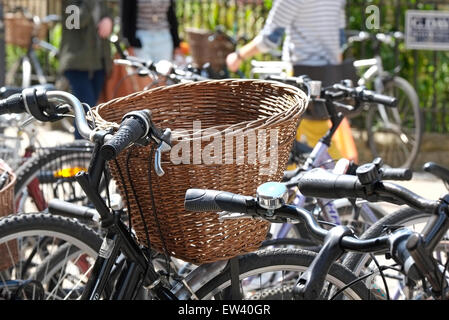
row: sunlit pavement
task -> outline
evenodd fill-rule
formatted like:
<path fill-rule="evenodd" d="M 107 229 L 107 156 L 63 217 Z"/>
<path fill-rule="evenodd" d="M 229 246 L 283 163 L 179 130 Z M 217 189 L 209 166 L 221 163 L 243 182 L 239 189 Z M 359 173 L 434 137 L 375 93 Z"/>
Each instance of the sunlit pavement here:
<path fill-rule="evenodd" d="M 425 172 L 414 172 L 412 181 L 391 181 L 406 188 L 410 190 L 420 196 L 432 200 L 436 200 L 448 193 L 449 193 L 448 189 L 446 189 L 445 185 L 441 180 L 430 174 Z M 389 212 L 393 211 L 399 207 L 392 204 L 386 203 L 382 203 L 382 207 L 383 207 Z"/>

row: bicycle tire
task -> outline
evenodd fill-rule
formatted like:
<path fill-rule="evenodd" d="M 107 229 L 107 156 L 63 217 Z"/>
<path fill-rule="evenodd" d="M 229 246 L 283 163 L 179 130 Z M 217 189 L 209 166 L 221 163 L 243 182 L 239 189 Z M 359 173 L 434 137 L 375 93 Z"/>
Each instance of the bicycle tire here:
<path fill-rule="evenodd" d="M 357 276 L 368 275 L 365 285 L 377 287 L 377 292 L 381 294 L 384 299 L 388 298 L 385 285 L 388 285 L 389 298 L 394 300 L 401 299 L 425 299 L 432 298 L 431 293 L 426 289 L 429 285 L 427 281 L 415 282 L 417 283 L 407 281 L 407 277 L 398 268 L 388 269 L 381 276 L 378 270 L 377 264 L 387 267 L 396 264 L 392 259 L 385 259 L 382 252 L 377 252 L 376 263 L 374 263 L 371 255 L 350 253 L 343 262 L 344 265 L 352 270 Z M 363 238 L 372 238 L 385 234 L 384 226 L 403 226 L 416 232 L 421 232 L 432 215 L 432 213 L 419 211 L 406 207 L 392 213 L 374 225 L 363 236 Z M 434 257 L 437 258 L 439 264 L 443 265 L 447 264 L 444 260 L 447 255 L 447 236 L 442 240 L 441 245 L 437 245 L 434 250 Z"/>
<path fill-rule="evenodd" d="M 274 250 L 263 250 L 241 256 L 238 258 L 239 264 L 239 280 L 249 279 L 259 272 L 266 272 L 271 270 L 275 272 L 288 272 L 294 271 L 305 272 L 315 257 L 317 253 L 299 249 L 276 249 Z M 221 295 L 228 290 L 231 283 L 231 273 L 228 265 L 220 274 L 211 280 L 194 293 L 200 299 L 230 299 Z M 267 299 L 271 300 L 278 298 L 289 300 L 293 298 L 291 292 L 294 284 L 297 278 L 295 274 L 288 274 L 293 277 L 289 282 L 281 283 L 280 287 L 263 288 L 257 292 L 253 287 L 247 294 L 252 294 L 252 296 L 246 296 L 243 298 L 260 299 Z M 356 279 L 354 275 L 346 268 L 335 262 L 325 280 L 339 288 L 340 288 Z M 345 292 L 348 296 L 354 299 L 371 299 L 370 293 L 363 283 L 357 281 L 354 285 L 349 287 Z"/>
<path fill-rule="evenodd" d="M 356 232 L 358 234 L 363 234 L 362 230 L 367 230 L 369 225 L 370 227 L 373 223 L 371 222 L 366 224 L 363 219 L 359 218 L 359 220 L 355 221 L 350 221 L 354 208 L 350 202 L 342 201 L 341 202 L 337 200 L 336 205 L 342 224 L 347 225 L 349 224 Z M 310 236 L 308 231 L 305 225 L 300 223 L 294 225 L 295 232 L 292 234 L 298 235 L 298 237 L 304 240 L 309 242 L 308 246 L 313 244 L 317 245 L 321 245 L 317 240 Z M 367 202 L 366 204 L 375 216 L 376 219 L 379 220 L 383 218 L 387 213 L 379 207 L 374 204 Z M 307 207 L 305 208 L 311 212 L 313 212 L 314 207 Z M 315 214 L 320 215 L 321 209 L 318 207 L 315 208 L 320 211 L 313 213 Z M 362 206 L 360 215 L 362 216 L 365 214 L 361 211 L 366 210 Z M 293 245 L 293 242 L 290 244 Z M 309 250 L 309 248 L 305 248 Z"/>
<path fill-rule="evenodd" d="M 405 226 L 427 220 L 432 214 L 432 213 L 423 212 L 409 207 L 405 207 L 393 212 L 383 218 L 371 226 L 366 232 L 361 235 L 360 239 L 366 239 L 378 237 L 383 234 L 385 226 Z M 343 261 L 342 264 L 349 269 L 353 271 L 356 275 L 360 274 L 362 266 L 366 263 L 367 255 L 360 253 L 350 252 Z"/>
<path fill-rule="evenodd" d="M 2 267 L 0 274 L 0 284 L 2 297 L 13 295 L 13 288 L 8 286 L 9 281 L 13 280 L 17 282 L 34 280 L 32 281 L 36 281 L 36 270 L 39 268 L 45 268 L 45 261 L 63 245 L 69 246 L 74 248 L 85 256 L 83 262 L 93 264 L 101 245 L 102 241 L 101 237 L 92 229 L 85 225 L 75 220 L 63 217 L 51 215 L 46 213 L 29 213 L 25 214 L 14 214 L 0 219 L 0 247 L 3 253 L 1 257 Z M 45 291 L 45 297 L 48 298 L 52 296 L 49 291 Z M 45 290 L 47 287 L 45 283 L 40 283 Z"/>
<path fill-rule="evenodd" d="M 404 121 L 411 119 L 414 124 L 414 134 L 407 137 L 408 141 L 413 136 L 414 144 L 407 155 L 405 153 L 405 159 L 398 160 L 400 155 L 398 147 L 404 147 L 404 143 L 398 143 L 385 149 L 386 151 L 379 151 L 376 143 L 375 134 L 373 130 L 375 126 L 375 117 L 378 112 L 378 109 L 373 107 L 369 108 L 366 119 L 366 125 L 369 147 L 374 157 L 381 156 L 386 164 L 392 167 L 402 167 L 411 168 L 413 165 L 418 155 L 422 139 L 423 131 L 423 119 L 419 104 L 419 99 L 417 93 L 408 81 L 400 77 L 394 77 L 384 81 L 384 94 L 395 96 L 395 94 L 388 91 L 397 89 L 402 90 L 411 105 L 413 113 L 412 118 L 408 118 Z M 389 157 L 387 151 L 393 150 L 392 157 Z M 398 96 L 399 104 L 397 108 L 401 108 L 401 100 Z M 404 132 L 403 127 L 401 127 L 401 135 Z M 396 143 L 402 138 L 395 139 Z M 404 119 L 401 119 L 401 126 L 404 120 Z"/>
<path fill-rule="evenodd" d="M 45 168 L 49 170 L 56 171 L 59 169 L 69 168 L 75 162 L 80 165 L 87 168 L 90 162 L 93 150 L 93 146 L 88 141 L 80 140 L 71 143 L 56 147 L 46 148 L 29 159 L 21 166 L 16 171 L 16 182 L 14 192 L 14 199 L 19 212 L 26 212 L 25 205 L 23 204 L 26 199 L 21 197 L 27 196 L 27 186 L 42 173 Z M 42 184 L 41 189 L 42 190 L 44 184 L 42 180 L 38 184 Z M 49 181 L 50 186 L 55 181 Z M 45 199 L 50 195 L 44 194 Z M 45 208 L 38 208 L 38 210 L 42 210 Z M 65 182 L 70 183 L 66 178 Z M 57 198 L 61 198 L 60 193 Z M 34 207 L 31 211 L 35 211 Z"/>

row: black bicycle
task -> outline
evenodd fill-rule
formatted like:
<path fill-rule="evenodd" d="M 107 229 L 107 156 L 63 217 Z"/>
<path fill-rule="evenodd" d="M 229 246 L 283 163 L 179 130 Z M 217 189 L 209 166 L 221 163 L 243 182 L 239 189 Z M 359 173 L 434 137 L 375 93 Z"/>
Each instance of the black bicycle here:
<path fill-rule="evenodd" d="M 363 282 L 347 269 L 334 262 L 345 250 L 372 252 L 391 249 L 390 254 L 402 264 L 412 255 L 414 263 L 405 271 L 412 280 L 422 273 L 430 284 L 436 298 L 442 296 L 446 281 L 441 285 L 444 273 L 438 268 L 427 268 L 435 265 L 431 254 L 435 244 L 439 242 L 447 230 L 447 198 L 436 201 L 427 201 L 393 184 L 382 182 L 377 175 L 374 164 L 358 167 L 357 176 L 336 175 L 321 169 L 316 169 L 300 174 L 287 184 L 275 183 L 275 187 L 260 186 L 258 199 L 214 191 L 190 190 L 186 196 L 186 208 L 195 211 L 221 211 L 223 219 L 246 217 L 256 217 L 275 222 L 289 222 L 302 221 L 307 225 L 309 232 L 325 243 L 318 254 L 301 250 L 265 250 L 223 261 L 199 266 L 182 279 L 171 279 L 172 275 L 156 268 L 156 255 L 148 248 L 138 244 L 132 230 L 122 221 L 121 209 L 113 210 L 99 192 L 100 182 L 105 169 L 106 161 L 114 161 L 118 154 L 132 143 L 144 145 L 155 142 L 159 151 L 170 146 L 170 131 L 159 128 L 152 122 L 150 113 L 146 110 L 131 112 L 125 115 L 118 131 L 108 130 L 94 130 L 86 119 L 83 107 L 77 99 L 68 93 L 39 91 L 30 89 L 0 102 L 0 113 L 28 112 L 42 121 L 54 121 L 60 118 L 68 105 L 73 108 L 80 133 L 94 142 L 94 151 L 88 171 L 78 173 L 76 179 L 101 217 L 101 224 L 106 233 L 95 263 L 85 276 L 86 282 L 79 282 L 78 292 L 82 293 L 82 299 L 163 299 L 252 298 L 256 299 L 273 298 L 336 298 L 369 299 L 372 295 Z M 422 236 L 405 229 L 394 230 L 391 234 L 374 239 L 359 240 L 354 237 L 350 228 L 342 226 L 335 227 L 329 231 L 320 227 L 309 212 L 303 209 L 284 205 L 282 191 L 275 197 L 270 190 L 281 191 L 296 184 L 305 195 L 328 198 L 345 197 L 351 198 L 358 197 L 372 201 L 385 200 L 408 204 L 420 209 L 433 210 L 437 219 L 431 219 Z M 89 216 L 92 212 L 75 205 L 59 201 L 50 203 L 49 210 Z M 154 167 L 161 169 L 158 155 Z M 322 292 L 324 282 L 326 291 Z"/>
<path fill-rule="evenodd" d="M 76 216 L 80 219 L 100 217 L 102 230 L 106 233 L 93 266 L 84 269 L 84 273 L 75 275 L 78 281 L 61 290 L 60 284 L 74 276 L 66 271 L 62 273 L 60 268 L 68 251 L 63 245 L 55 252 L 46 258 L 44 277 L 40 277 L 42 270 L 37 270 L 33 279 L 43 286 L 45 291 L 60 292 L 62 297 L 69 298 L 82 294 L 81 299 L 192 299 L 215 298 L 216 284 L 215 278 L 229 272 L 233 275 L 244 271 L 243 265 L 253 268 L 273 265 L 273 261 L 280 262 L 287 258 L 288 264 L 300 273 L 305 264 L 312 256 L 308 253 L 297 251 L 290 252 L 267 250 L 262 258 L 253 254 L 199 266 L 182 279 L 158 267 L 158 256 L 149 248 L 139 244 L 133 232 L 122 219 L 123 208 L 112 209 L 108 201 L 100 195 L 100 182 L 105 170 L 106 161 L 115 161 L 116 156 L 132 143 L 141 144 L 156 143 L 158 151 L 161 147 L 168 148 L 170 141 L 170 131 L 161 129 L 155 126 L 151 119 L 151 114 L 146 110 L 132 112 L 125 115 L 118 131 L 114 135 L 112 130 L 93 130 L 87 121 L 82 104 L 72 95 L 65 92 L 47 92 L 34 89 L 26 89 L 22 93 L 0 101 L 0 113 L 18 113 L 27 112 L 41 121 L 56 121 L 62 117 L 69 105 L 75 113 L 76 121 L 81 134 L 94 142 L 94 150 L 88 171 L 77 173 L 76 179 L 96 210 L 60 201 L 50 201 L 49 212 L 61 215 Z M 352 278 L 350 272 L 338 265 L 335 274 L 327 280 L 338 288 Z M 277 263 L 271 271 L 282 274 L 285 266 Z M 260 283 L 254 273 L 246 283 Z M 157 170 L 161 169 L 160 164 L 157 160 L 155 166 Z M 235 268 L 236 262 L 243 267 Z M 261 294 L 265 287 L 258 290 Z M 233 295 L 232 290 L 228 293 Z"/>
<path fill-rule="evenodd" d="M 310 262 L 304 273 L 290 282 L 289 286 L 281 292 L 288 298 L 314 300 L 325 298 L 335 299 L 345 290 L 352 288 L 351 292 L 360 298 L 379 298 L 376 294 L 364 286 L 360 287 L 364 280 L 376 272 L 382 275 L 386 269 L 394 269 L 406 276 L 410 285 L 422 287 L 422 291 L 434 299 L 448 299 L 448 270 L 447 248 L 440 245 L 446 242 L 446 233 L 449 228 L 449 194 L 435 202 L 427 200 L 406 189 L 392 183 L 382 181 L 375 164 L 370 163 L 357 168 L 357 176 L 345 175 L 337 175 L 322 169 L 315 169 L 301 174 L 287 184 L 270 182 L 259 187 L 257 197 L 238 195 L 222 191 L 190 189 L 186 192 L 185 206 L 188 211 L 211 211 L 224 212 L 235 217 L 239 213 L 241 218 L 259 218 L 273 222 L 293 222 L 305 224 L 310 234 L 324 243 L 319 252 Z M 332 198 L 346 197 L 351 198 L 358 197 L 372 201 L 385 201 L 406 205 L 425 212 L 432 212 L 423 231 L 419 233 L 405 227 L 391 226 L 386 234 L 376 238 L 359 239 L 354 235 L 354 231 L 346 226 L 336 226 L 329 230 L 322 228 L 307 210 L 284 204 L 289 185 L 297 185 L 304 194 L 315 197 Z M 329 288 L 325 281 L 335 267 L 335 261 L 347 251 L 369 254 L 375 260 L 374 253 L 383 252 L 395 261 L 397 265 L 384 268 L 379 265 L 377 270 L 345 283 L 341 289 Z M 390 298 L 385 276 L 381 276 L 385 286 L 386 299 Z M 435 251 L 438 255 L 434 256 Z"/>

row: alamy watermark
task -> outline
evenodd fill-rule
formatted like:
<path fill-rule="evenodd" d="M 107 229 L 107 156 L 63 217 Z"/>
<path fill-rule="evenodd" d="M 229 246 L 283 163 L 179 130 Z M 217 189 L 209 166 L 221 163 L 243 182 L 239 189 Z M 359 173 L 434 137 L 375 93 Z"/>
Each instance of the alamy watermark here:
<path fill-rule="evenodd" d="M 78 6 L 74 5 L 70 5 L 66 7 L 65 12 L 68 15 L 65 22 L 65 27 L 69 30 L 76 30 L 80 29 L 80 9 Z"/>
<path fill-rule="evenodd" d="M 365 25 L 367 30 L 379 30 L 380 28 L 380 10 L 378 6 L 375 5 L 371 5 L 367 7 L 366 6 L 365 13 L 367 17 L 365 21 Z"/>
<path fill-rule="evenodd" d="M 243 165 L 258 166 L 260 175 L 271 175 L 277 172 L 278 168 L 279 137 L 279 133 L 277 129 L 229 129 L 222 131 L 211 128 L 202 130 L 201 121 L 193 121 L 193 131 L 179 129 L 172 131 L 172 136 L 173 146 L 170 152 L 170 161 L 176 165 L 182 164 L 207 165 Z"/>

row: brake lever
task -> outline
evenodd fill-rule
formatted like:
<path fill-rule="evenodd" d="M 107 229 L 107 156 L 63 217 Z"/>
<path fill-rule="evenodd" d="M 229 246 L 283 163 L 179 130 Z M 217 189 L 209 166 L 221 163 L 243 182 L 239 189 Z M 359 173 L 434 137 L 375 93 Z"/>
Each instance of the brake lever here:
<path fill-rule="evenodd" d="M 153 135 L 153 139 L 155 139 L 159 140 L 158 147 L 155 153 L 154 164 L 155 171 L 158 176 L 162 177 L 165 173 L 162 167 L 161 162 L 161 157 L 163 152 L 166 152 L 171 150 L 171 145 L 170 141 L 171 137 L 171 129 L 167 128 L 164 132 L 161 137 L 154 137 Z"/>
<path fill-rule="evenodd" d="M 251 219 L 255 218 L 255 216 L 243 213 L 236 213 L 225 211 L 218 213 L 218 218 L 220 222 L 224 221 L 225 220 L 242 219 L 244 218 Z"/>
<path fill-rule="evenodd" d="M 343 109 L 350 112 L 354 111 L 356 109 L 353 106 L 341 103 L 334 101 L 333 103 L 335 107 Z"/>

